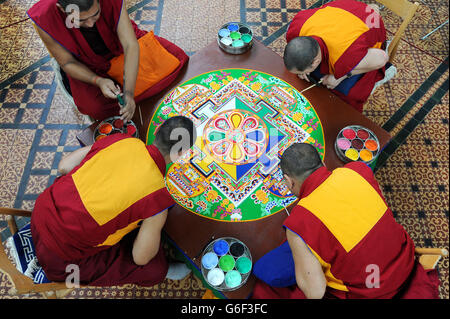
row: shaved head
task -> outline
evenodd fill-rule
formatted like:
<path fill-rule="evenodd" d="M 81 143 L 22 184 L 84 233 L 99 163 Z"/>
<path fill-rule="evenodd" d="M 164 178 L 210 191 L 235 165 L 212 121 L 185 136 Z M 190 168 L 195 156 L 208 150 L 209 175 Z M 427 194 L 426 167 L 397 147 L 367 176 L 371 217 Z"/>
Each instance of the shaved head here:
<path fill-rule="evenodd" d="M 314 38 L 306 36 L 301 36 L 293 39 L 286 45 L 284 53 L 284 62 L 287 69 L 290 70 L 296 69 L 299 71 L 303 71 L 312 65 L 314 60 L 317 56 L 319 52 L 320 48 L 318 42 Z"/>
<path fill-rule="evenodd" d="M 281 158 L 280 165 L 282 172 L 292 178 L 299 180 L 304 179 L 317 169 L 323 166 L 322 161 L 318 152 L 316 148 L 310 144 L 304 143 L 295 143 L 285 150 Z"/>

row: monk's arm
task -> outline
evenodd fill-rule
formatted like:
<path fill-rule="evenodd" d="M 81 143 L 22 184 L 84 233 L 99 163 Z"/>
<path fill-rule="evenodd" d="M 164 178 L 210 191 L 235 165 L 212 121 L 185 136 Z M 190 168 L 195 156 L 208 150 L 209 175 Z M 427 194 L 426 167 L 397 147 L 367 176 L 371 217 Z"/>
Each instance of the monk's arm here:
<path fill-rule="evenodd" d="M 365 56 L 355 67 L 351 72 L 351 75 L 355 75 L 365 73 L 382 68 L 389 60 L 389 58 L 385 51 L 380 49 L 370 48 Z M 333 74 L 329 74 L 324 76 L 323 80 L 323 84 L 330 89 L 333 89 L 337 86 L 344 80 L 348 77 L 346 75 L 340 78 L 336 79 Z"/>
<path fill-rule="evenodd" d="M 164 211 L 156 215 L 143 220 L 133 245 L 132 252 L 133 260 L 136 264 L 141 266 L 145 265 L 155 257 L 159 250 L 160 246 L 161 231 L 165 223 L 167 216 L 167 210 Z"/>
<path fill-rule="evenodd" d="M 91 149 L 92 145 L 90 146 L 86 146 L 76 150 L 63 157 L 60 162 L 58 166 L 58 172 L 63 175 L 67 174 L 68 173 L 74 168 L 81 163 L 81 162 Z"/>
<path fill-rule="evenodd" d="M 365 73 L 382 68 L 389 61 L 389 57 L 384 50 L 374 48 L 370 48 L 365 56 L 355 67 L 352 71 L 351 70 L 352 75 Z"/>
<path fill-rule="evenodd" d="M 326 280 L 321 265 L 317 259 L 309 250 L 307 246 L 299 236 L 287 229 L 286 230 L 287 239 L 291 249 L 295 266 L 295 272 L 297 284 L 308 299 L 319 299 L 324 296 L 326 288 Z"/>
<path fill-rule="evenodd" d="M 54 57 L 66 74 L 73 78 L 81 81 L 87 83 L 98 86 L 106 97 L 115 98 L 118 93 L 113 81 L 106 78 L 99 77 L 86 66 L 73 57 L 73 55 L 59 44 L 49 35 L 38 26 L 36 29 L 40 37 L 46 46 L 51 55 Z"/>
<path fill-rule="evenodd" d="M 119 41 L 120 41 L 124 51 L 124 63 L 123 86 L 123 91 L 124 91 L 126 106 L 121 110 L 122 118 L 130 121 L 134 113 L 135 109 L 134 95 L 139 65 L 139 45 L 125 6 L 125 4 L 122 8 L 121 14 L 117 30 Z"/>

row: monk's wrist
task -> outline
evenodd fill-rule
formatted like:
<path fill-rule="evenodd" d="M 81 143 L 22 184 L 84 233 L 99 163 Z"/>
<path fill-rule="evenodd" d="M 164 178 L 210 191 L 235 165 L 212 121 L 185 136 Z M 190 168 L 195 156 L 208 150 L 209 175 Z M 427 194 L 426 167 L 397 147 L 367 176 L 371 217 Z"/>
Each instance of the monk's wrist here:
<path fill-rule="evenodd" d="M 128 98 L 134 98 L 134 92 L 133 92 L 129 90 L 125 90 L 124 93 L 124 95 Z"/>
<path fill-rule="evenodd" d="M 99 86 L 99 83 L 98 85 L 99 81 L 103 78 L 97 75 L 96 75 L 92 78 L 91 83 L 92 84 L 96 86 Z"/>

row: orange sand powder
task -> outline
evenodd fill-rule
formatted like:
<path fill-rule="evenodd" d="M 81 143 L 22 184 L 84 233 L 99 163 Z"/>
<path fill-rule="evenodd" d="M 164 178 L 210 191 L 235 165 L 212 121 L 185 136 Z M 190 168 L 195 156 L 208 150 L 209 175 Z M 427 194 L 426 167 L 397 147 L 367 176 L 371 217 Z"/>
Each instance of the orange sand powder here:
<path fill-rule="evenodd" d="M 378 143 L 374 140 L 368 140 L 365 142 L 365 146 L 368 150 L 372 151 L 376 151 L 378 148 Z"/>
<path fill-rule="evenodd" d="M 372 152 L 371 152 L 367 150 L 361 150 L 360 154 L 359 154 L 361 159 L 366 162 L 371 161 L 373 157 Z"/>

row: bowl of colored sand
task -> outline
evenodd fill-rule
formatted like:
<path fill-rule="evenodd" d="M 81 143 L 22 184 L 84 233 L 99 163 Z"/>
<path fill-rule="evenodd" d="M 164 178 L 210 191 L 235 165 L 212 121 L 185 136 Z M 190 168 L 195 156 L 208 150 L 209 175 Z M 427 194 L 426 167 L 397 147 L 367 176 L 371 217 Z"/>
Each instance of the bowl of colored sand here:
<path fill-rule="evenodd" d="M 252 268 L 252 259 L 250 251 L 246 245 L 241 241 L 235 238 L 228 237 L 219 238 L 208 244 L 203 251 L 200 263 L 202 274 L 208 284 L 215 289 L 221 291 L 230 291 L 238 289 L 244 285 L 250 276 Z"/>
<path fill-rule="evenodd" d="M 94 131 L 93 138 L 94 142 L 98 141 L 110 135 L 118 133 L 122 133 L 132 137 L 139 138 L 138 130 L 137 127 L 133 121 L 129 121 L 125 123 L 119 116 L 114 116 L 116 117 L 111 117 L 104 120 L 100 122 Z"/>
<path fill-rule="evenodd" d="M 229 22 L 220 28 L 217 34 L 217 39 L 219 47 L 224 51 L 231 54 L 242 54 L 248 51 L 252 47 L 253 43 L 253 33 L 249 25 L 243 23 L 237 22 Z"/>
<path fill-rule="evenodd" d="M 369 165 L 373 163 L 377 158 L 380 151 L 380 147 L 379 142 L 375 134 L 370 130 L 364 127 L 357 125 L 351 125 L 343 128 L 339 133 L 335 142 L 335 150 L 337 155 L 345 164 L 354 161 L 361 161 Z"/>

